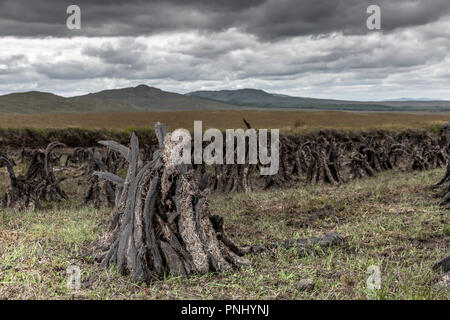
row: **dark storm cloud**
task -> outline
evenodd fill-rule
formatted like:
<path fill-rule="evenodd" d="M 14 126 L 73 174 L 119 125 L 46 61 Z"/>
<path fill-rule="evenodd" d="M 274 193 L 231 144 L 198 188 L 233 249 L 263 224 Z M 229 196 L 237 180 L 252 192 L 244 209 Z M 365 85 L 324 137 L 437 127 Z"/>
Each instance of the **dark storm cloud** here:
<path fill-rule="evenodd" d="M 34 90 L 49 91 L 66 95 L 77 95 L 112 88 L 133 86 L 144 83 L 170 91 L 185 92 L 202 89 L 210 90 L 252 87 L 292 95 L 350 99 L 386 99 L 390 97 L 413 96 L 418 92 L 426 96 L 450 99 L 448 84 L 450 65 L 450 0 L 296 0 L 227 0 L 223 1 L 199 0 L 146 1 L 130 0 L 89 1 L 83 0 L 11 1 L 0 0 L 0 93 Z M 76 3 L 82 8 L 82 31 L 69 31 L 66 27 L 66 7 Z M 368 31 L 366 25 L 368 4 L 380 4 L 383 32 Z"/>
<path fill-rule="evenodd" d="M 0 0 L 0 36 L 55 36 L 59 37 L 76 36 L 130 36 L 147 35 L 165 31 L 198 30 L 213 32 L 235 27 L 266 40 L 302 35 L 319 35 L 334 32 L 343 32 L 349 34 L 358 34 L 368 32 L 365 24 L 367 16 L 366 9 L 371 4 L 381 5 L 382 13 L 382 27 L 386 32 L 402 27 L 423 25 L 450 14 L 450 1 L 446 0 L 333 0 L 245 0 L 224 0 L 220 1 L 196 0 L 145 1 L 137 0 L 115 0 L 93 1 L 82 0 L 68 1 L 63 0 L 33 1 Z M 71 4 L 80 5 L 82 12 L 82 31 L 70 31 L 65 27 L 66 9 Z"/>
<path fill-rule="evenodd" d="M 372 41 L 369 37 L 336 35 L 321 39 L 296 38 L 280 40 L 275 43 L 264 43 L 247 34 L 236 32 L 227 32 L 215 34 L 177 34 L 153 38 L 124 38 L 88 39 L 74 46 L 80 48 L 76 56 L 55 61 L 51 57 L 45 60 L 37 59 L 32 65 L 33 69 L 51 79 L 88 79 L 103 78 L 126 79 L 157 79 L 168 78 L 179 81 L 235 79 L 265 79 L 269 80 L 297 78 L 312 73 L 343 74 L 347 72 L 354 72 L 365 74 L 377 72 L 379 78 L 387 77 L 390 73 L 401 72 L 445 60 L 450 48 L 448 41 L 434 42 L 433 50 L 429 50 L 429 46 L 416 46 L 425 43 L 417 27 L 414 31 L 390 34 L 382 38 L 380 34 L 373 34 Z M 161 37 L 166 41 L 162 44 Z"/>

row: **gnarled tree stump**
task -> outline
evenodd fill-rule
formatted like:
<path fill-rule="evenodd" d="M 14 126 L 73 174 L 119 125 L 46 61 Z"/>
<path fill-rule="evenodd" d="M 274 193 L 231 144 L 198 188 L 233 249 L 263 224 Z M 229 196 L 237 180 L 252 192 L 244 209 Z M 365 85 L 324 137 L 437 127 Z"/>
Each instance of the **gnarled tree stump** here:
<path fill-rule="evenodd" d="M 13 168 L 14 164 L 11 160 L 5 157 L 0 157 L 0 167 L 6 167 L 9 173 L 10 183 L 8 188 L 2 200 L 1 207 L 6 208 L 21 210 L 36 208 L 41 209 L 41 201 L 57 201 L 68 198 L 65 193 L 61 188 L 60 184 L 65 178 L 56 178 L 53 171 L 53 162 L 52 153 L 55 148 L 65 146 L 57 141 L 49 144 L 45 150 L 38 150 L 33 152 L 31 163 L 25 175 L 16 176 Z"/>
<path fill-rule="evenodd" d="M 121 274 L 130 274 L 133 280 L 139 282 L 149 282 L 152 277 L 160 277 L 167 273 L 177 276 L 185 276 L 195 273 L 203 274 L 211 271 L 218 272 L 229 270 L 249 262 L 238 254 L 236 246 L 223 235 L 223 230 L 216 230 L 212 223 L 207 200 L 208 190 L 200 188 L 198 180 L 194 178 L 195 170 L 186 166 L 174 163 L 171 153 L 175 145 L 171 140 L 171 134 L 167 132 L 164 126 L 158 123 L 155 128 L 160 148 L 154 152 L 152 161 L 144 164 L 139 159 L 139 147 L 136 135 L 132 134 L 130 148 L 111 141 L 102 143 L 108 147 L 119 152 L 130 163 L 125 180 L 109 172 L 96 172 L 99 177 L 107 179 L 122 189 L 118 202 L 112 215 L 110 228 L 99 241 L 99 248 L 102 252 L 96 257 L 104 268 L 115 264 Z"/>

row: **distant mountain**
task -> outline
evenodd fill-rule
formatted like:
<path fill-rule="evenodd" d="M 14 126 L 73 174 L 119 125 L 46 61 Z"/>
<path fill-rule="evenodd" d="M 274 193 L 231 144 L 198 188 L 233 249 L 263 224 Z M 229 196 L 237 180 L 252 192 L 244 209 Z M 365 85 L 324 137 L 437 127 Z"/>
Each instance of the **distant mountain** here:
<path fill-rule="evenodd" d="M 189 93 L 186 95 L 192 96 L 196 96 L 200 97 L 214 100 L 227 102 L 229 103 L 235 101 L 239 103 L 266 103 L 279 102 L 283 100 L 283 98 L 290 98 L 268 93 L 262 90 L 254 89 L 240 89 L 238 90 L 232 90 L 210 91 L 198 91 Z"/>
<path fill-rule="evenodd" d="M 53 113 L 76 112 L 97 112 L 118 111 L 124 111 L 132 109 L 138 109 L 134 106 L 126 103 L 111 102 L 105 103 L 105 101 L 88 99 L 81 101 L 76 98 L 65 98 L 51 93 L 32 91 L 33 92 L 16 93 L 0 96 L 0 112 L 7 113 L 19 113 L 23 114 L 32 113 Z"/>
<path fill-rule="evenodd" d="M 300 109 L 366 111 L 407 111 L 450 112 L 450 101 L 414 101 L 404 100 L 398 101 L 366 102 L 308 98 L 269 93 L 259 89 L 248 89 L 213 91 L 198 91 L 189 93 L 185 95 L 166 91 L 144 85 L 135 87 L 107 90 L 80 96 L 67 98 L 50 93 L 33 91 L 32 92 L 16 93 L 0 96 L 0 113 L 30 113 L 103 112 L 127 112 L 199 110 L 230 110 L 253 109 L 279 109 L 296 110 Z"/>
<path fill-rule="evenodd" d="M 413 101 L 422 102 L 439 101 L 444 101 L 442 100 L 437 99 L 423 98 L 400 98 L 396 99 L 382 100 L 385 102 L 398 102 Z"/>
<path fill-rule="evenodd" d="M 351 104 L 361 104 L 361 102 L 320 99 L 301 97 L 295 97 L 286 95 L 269 93 L 262 90 L 247 88 L 246 89 L 211 91 L 197 91 L 186 94 L 190 96 L 195 96 L 207 99 L 244 106 L 260 107 L 267 108 L 311 108 L 344 104 L 346 105 Z"/>
<path fill-rule="evenodd" d="M 90 112 L 116 112 L 161 111 L 194 110 L 229 109 L 243 108 L 240 107 L 192 96 L 187 96 L 175 93 L 167 92 L 151 87 L 145 85 L 141 85 L 133 88 L 128 88 L 108 90 L 75 97 L 65 98 L 51 93 L 32 91 L 33 92 L 16 93 L 0 96 L 0 113 L 19 113 L 23 114 L 42 113 Z"/>
<path fill-rule="evenodd" d="M 376 101 L 368 101 L 368 102 L 310 98 L 302 97 L 295 97 L 286 95 L 269 93 L 262 90 L 252 89 L 240 89 L 236 90 L 204 91 L 196 91 L 187 94 L 190 96 L 195 96 L 220 102 L 243 106 L 262 108 L 306 109 L 329 110 L 369 111 L 425 111 L 429 112 L 450 111 L 450 101 L 388 101 L 384 102 Z"/>
<path fill-rule="evenodd" d="M 97 100 L 105 102 L 118 103 L 122 102 L 132 104 L 141 110 L 139 111 L 165 111 L 188 110 L 222 109 L 237 108 L 233 106 L 216 101 L 206 100 L 200 97 L 183 95 L 181 94 L 163 91 L 163 90 L 145 85 L 140 85 L 135 87 L 119 89 L 107 90 L 96 93 L 80 96 L 75 98 L 79 100 Z"/>

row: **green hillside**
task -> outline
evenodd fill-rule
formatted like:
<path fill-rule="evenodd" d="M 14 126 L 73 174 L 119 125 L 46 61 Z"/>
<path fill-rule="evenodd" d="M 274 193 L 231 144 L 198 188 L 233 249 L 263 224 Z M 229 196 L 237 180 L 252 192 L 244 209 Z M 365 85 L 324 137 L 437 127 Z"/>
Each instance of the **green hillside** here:
<path fill-rule="evenodd" d="M 394 101 L 372 102 L 347 101 L 298 97 L 269 93 L 261 90 L 250 89 L 212 91 L 196 91 L 185 95 L 166 91 L 144 85 L 140 85 L 136 87 L 106 90 L 81 96 L 67 98 L 50 93 L 36 91 L 20 93 L 14 93 L 0 96 L 0 113 L 27 114 L 50 113 L 73 113 L 82 112 L 86 113 L 121 112 L 176 111 L 230 110 L 254 109 L 317 110 L 376 111 L 381 112 L 391 111 L 450 112 L 450 101 Z"/>
<path fill-rule="evenodd" d="M 139 111 L 139 108 L 123 101 L 106 101 L 91 99 L 66 98 L 49 93 L 41 92 L 27 92 L 23 93 L 17 93 L 0 96 L 0 112 L 5 113 L 16 113 L 20 114 L 41 113 L 53 113 L 76 112 L 96 112 L 119 111 Z"/>
<path fill-rule="evenodd" d="M 82 101 L 95 99 L 96 101 L 111 102 L 123 102 L 131 104 L 140 109 L 140 111 L 172 111 L 195 110 L 229 109 L 235 109 L 236 107 L 228 104 L 199 97 L 179 94 L 177 93 L 167 92 L 160 89 L 144 85 L 140 85 L 136 87 L 110 90 L 105 90 L 100 92 L 78 97 L 75 98 Z"/>
<path fill-rule="evenodd" d="M 250 89 L 240 89 L 236 90 L 206 91 L 197 91 L 189 93 L 188 95 L 236 105 L 260 108 L 274 108 L 297 109 L 337 110 L 360 111 L 415 111 L 438 112 L 450 112 L 450 101 L 394 101 L 372 102 L 349 101 L 326 99 L 322 99 L 299 97 L 268 93 L 262 90 Z"/>
<path fill-rule="evenodd" d="M 128 88 L 111 90 L 107 90 L 82 96 L 67 98 L 50 93 L 32 91 L 34 92 L 16 93 L 0 96 L 0 113 L 13 113 L 22 114 L 45 113 L 102 112 L 133 112 L 156 111 L 168 111 L 230 109 L 242 109 L 242 108 L 198 97 L 194 97 L 163 91 L 159 89 L 150 87 L 143 85 L 133 88 Z"/>

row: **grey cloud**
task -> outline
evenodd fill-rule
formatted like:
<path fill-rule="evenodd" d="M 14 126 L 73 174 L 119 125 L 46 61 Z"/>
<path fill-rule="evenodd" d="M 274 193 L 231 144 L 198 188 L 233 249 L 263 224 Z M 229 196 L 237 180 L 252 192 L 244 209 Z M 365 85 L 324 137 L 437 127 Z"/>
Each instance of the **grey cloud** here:
<path fill-rule="evenodd" d="M 368 32 L 365 23 L 367 17 L 366 8 L 375 2 L 371 0 L 254 0 L 249 1 L 227 0 L 220 1 L 200 0 L 170 0 L 166 1 L 114 0 L 97 1 L 79 0 L 75 2 L 82 8 L 82 31 L 69 31 L 65 26 L 66 15 L 65 10 L 73 2 L 56 0 L 42 2 L 34 1 L 20 2 L 13 0 L 0 0 L 0 35 L 23 36 L 55 36 L 59 37 L 84 36 L 128 36 L 147 35 L 161 32 L 195 30 L 201 30 L 207 32 L 215 32 L 234 27 L 255 35 L 264 40 L 270 40 L 301 35 L 320 35 L 335 32 L 343 32 L 347 34 L 359 34 Z M 450 0 L 400 0 L 396 1 L 386 0 L 375 1 L 382 9 L 382 29 L 387 32 L 403 27 L 422 25 L 432 22 L 450 14 Z"/>
<path fill-rule="evenodd" d="M 377 93 L 405 96 L 423 89 L 429 92 L 444 92 L 448 85 L 450 65 L 450 0 L 377 1 L 382 8 L 382 26 L 385 32 L 367 32 L 365 27 L 366 11 L 369 0 L 326 0 L 322 1 L 302 0 L 228 1 L 191 0 L 183 1 L 104 1 L 100 4 L 85 0 L 77 1 L 83 12 L 82 31 L 70 32 L 65 27 L 65 9 L 71 2 L 51 0 L 42 3 L 30 2 L 28 7 L 16 1 L 0 1 L 0 84 L 0 92 L 37 89 L 47 91 L 82 94 L 91 91 L 146 83 L 168 90 L 186 92 L 191 90 L 254 87 L 281 93 L 334 98 L 361 98 L 365 92 L 374 99 Z M 406 94 L 393 94 L 402 89 Z M 8 35 L 13 38 L 1 38 Z"/>
<path fill-rule="evenodd" d="M 154 49 L 151 42 L 146 44 L 146 39 L 116 39 L 97 44 L 93 40 L 81 50 L 82 56 L 77 60 L 34 62 L 33 69 L 51 79 L 86 79 L 105 78 L 134 80 L 169 79 L 181 82 L 201 80 L 212 81 L 256 79 L 271 80 L 290 80 L 314 74 L 336 74 L 354 73 L 362 77 L 382 79 L 394 73 L 403 73 L 430 65 L 436 65 L 445 60 L 450 50 L 450 42 L 431 49 L 426 45 L 419 48 L 414 44 L 397 41 L 405 35 L 397 34 L 383 37 L 370 41 L 366 37 L 358 36 L 351 37 L 341 36 L 330 37 L 319 42 L 302 38 L 282 40 L 268 44 L 256 40 L 250 35 L 226 32 L 224 33 L 188 37 L 188 40 L 174 40 L 168 45 Z M 420 35 L 420 30 L 416 29 L 415 34 Z"/>
<path fill-rule="evenodd" d="M 16 74 L 25 70 L 27 69 L 23 65 L 27 63 L 27 57 L 21 54 L 14 54 L 4 57 L 0 57 L 0 75 L 11 75 Z"/>
<path fill-rule="evenodd" d="M 143 58 L 143 52 L 148 48 L 144 45 L 136 42 L 131 39 L 122 39 L 116 45 L 110 42 L 98 47 L 91 45 L 83 48 L 82 53 L 87 56 L 92 57 L 96 57 L 102 60 L 107 63 L 112 64 L 127 65 L 131 64 L 135 64 Z"/>
<path fill-rule="evenodd" d="M 79 79 L 91 79 L 109 76 L 109 75 L 114 74 L 112 68 L 106 69 L 100 64 L 94 64 L 84 61 L 66 61 L 64 62 L 60 62 L 52 63 L 50 62 L 38 63 L 33 66 L 37 73 L 42 74 L 46 76 L 51 79 L 65 79 L 63 80 L 72 79 L 70 80 Z"/>

